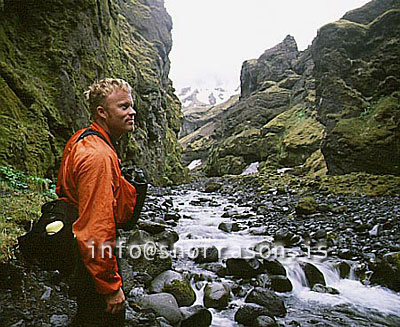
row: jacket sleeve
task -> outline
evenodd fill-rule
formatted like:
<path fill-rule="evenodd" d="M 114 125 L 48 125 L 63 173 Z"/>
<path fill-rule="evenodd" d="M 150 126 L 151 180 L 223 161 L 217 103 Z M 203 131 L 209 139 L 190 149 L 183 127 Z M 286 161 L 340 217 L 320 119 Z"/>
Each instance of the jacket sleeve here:
<path fill-rule="evenodd" d="M 118 165 L 111 155 L 102 153 L 85 153 L 77 162 L 76 168 L 79 204 L 79 217 L 73 226 L 73 230 L 76 236 L 78 245 L 84 264 L 94 279 L 97 292 L 101 294 L 107 294 L 118 290 L 121 286 L 121 278 L 118 272 L 118 268 L 114 250 L 116 242 L 116 227 L 114 214 L 116 205 L 115 194 L 118 182 Z"/>

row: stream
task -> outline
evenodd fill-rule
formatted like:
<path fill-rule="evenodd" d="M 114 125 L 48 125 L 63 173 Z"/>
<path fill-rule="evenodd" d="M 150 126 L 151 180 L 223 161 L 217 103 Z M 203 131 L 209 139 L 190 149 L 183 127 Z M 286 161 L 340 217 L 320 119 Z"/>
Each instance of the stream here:
<path fill-rule="evenodd" d="M 334 266 L 331 261 L 317 256 L 289 256 L 277 258 L 285 268 L 287 275 L 293 286 L 293 291 L 284 293 L 278 293 L 284 300 L 288 312 L 284 318 L 276 318 L 279 323 L 291 326 L 400 326 L 400 295 L 386 288 L 378 286 L 366 286 L 358 281 L 352 268 L 350 275 L 347 279 L 341 279 L 339 272 Z M 216 246 L 220 251 L 220 262 L 230 257 L 249 256 L 255 253 L 251 250 L 257 243 L 267 240 L 266 236 L 254 235 L 248 227 L 245 220 L 237 221 L 240 227 L 240 231 L 228 233 L 217 228 L 221 222 L 232 222 L 230 217 L 222 217 L 226 211 L 233 211 L 243 215 L 251 214 L 251 207 L 237 205 L 234 197 L 224 196 L 218 193 L 205 193 L 194 190 L 173 190 L 170 197 L 174 204 L 174 208 L 182 216 L 176 228 L 180 238 L 175 245 L 175 253 L 188 252 L 184 255 L 177 255 L 174 269 L 194 275 L 204 274 L 215 280 L 233 283 L 229 277 L 222 278 L 186 257 L 191 249 L 198 247 Z M 338 295 L 319 293 L 310 290 L 303 272 L 300 266 L 300 261 L 311 261 L 323 274 L 327 285 L 339 291 Z M 244 298 L 232 296 L 230 304 L 227 309 L 223 310 L 210 309 L 213 315 L 212 327 L 232 327 L 241 325 L 235 322 L 234 315 L 240 305 L 244 303 Z M 192 282 L 197 294 L 196 304 L 202 304 L 204 285 Z"/>

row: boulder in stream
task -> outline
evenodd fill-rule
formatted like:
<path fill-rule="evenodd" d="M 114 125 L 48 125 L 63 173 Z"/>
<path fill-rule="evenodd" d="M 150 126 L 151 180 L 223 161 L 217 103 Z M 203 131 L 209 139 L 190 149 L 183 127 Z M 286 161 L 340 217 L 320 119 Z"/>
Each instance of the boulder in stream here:
<path fill-rule="evenodd" d="M 250 291 L 250 292 L 245 299 L 245 303 L 254 303 L 264 307 L 268 310 L 266 315 L 271 316 L 284 316 L 286 313 L 286 309 L 283 300 L 274 292 L 270 290 L 263 288 L 257 287 Z"/>
<path fill-rule="evenodd" d="M 138 305 L 141 310 L 153 310 L 156 314 L 165 318 L 171 323 L 174 324 L 178 323 L 182 319 L 182 315 L 177 303 L 173 295 L 166 293 L 161 293 L 157 294 L 146 295 L 139 300 Z"/>
<path fill-rule="evenodd" d="M 230 297 L 230 287 L 223 283 L 219 283 L 213 282 L 215 283 L 209 283 L 205 286 L 204 293 L 204 304 L 207 308 L 211 308 L 222 309 L 228 306 L 228 304 Z"/>
<path fill-rule="evenodd" d="M 315 284 L 320 284 L 325 286 L 326 284 L 324 276 L 320 270 L 314 265 L 310 263 L 305 262 L 301 262 L 301 266 L 304 272 L 310 288 L 312 289 Z"/>
<path fill-rule="evenodd" d="M 212 321 L 212 315 L 210 311 L 208 309 L 201 305 L 194 305 L 196 306 L 186 307 L 182 307 L 180 308 L 183 318 L 181 322 L 181 327 L 207 327 L 211 325 Z"/>
<path fill-rule="evenodd" d="M 214 246 L 209 246 L 211 247 L 202 248 L 198 248 L 198 254 L 194 259 L 195 262 L 198 263 L 208 263 L 217 262 L 219 258 L 219 253 L 218 249 Z"/>
<path fill-rule="evenodd" d="M 267 316 L 272 318 L 274 317 L 271 317 L 269 309 L 260 305 L 253 303 L 247 303 L 243 305 L 236 311 L 236 312 L 234 317 L 235 321 L 246 326 L 253 326 L 256 319 L 261 316 Z"/>
<path fill-rule="evenodd" d="M 250 259 L 240 258 L 229 258 L 226 262 L 227 270 L 227 274 L 230 275 L 241 278 L 251 278 L 256 276 L 262 272 L 262 266 L 259 260 L 254 258 Z"/>
<path fill-rule="evenodd" d="M 171 270 L 167 270 L 162 273 L 155 278 L 152 282 L 150 290 L 151 292 L 158 293 L 164 292 L 172 294 L 175 298 L 179 306 L 188 306 L 192 305 L 195 301 L 196 297 L 195 293 L 189 281 L 185 278 L 179 273 Z"/>

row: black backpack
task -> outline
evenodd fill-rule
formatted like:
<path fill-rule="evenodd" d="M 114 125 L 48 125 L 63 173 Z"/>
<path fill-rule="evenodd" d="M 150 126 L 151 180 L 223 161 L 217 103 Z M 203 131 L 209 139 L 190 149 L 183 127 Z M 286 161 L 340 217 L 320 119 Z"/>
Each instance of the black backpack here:
<path fill-rule="evenodd" d="M 77 208 L 61 199 L 58 199 L 44 204 L 41 209 L 41 215 L 38 221 L 34 223 L 30 231 L 18 238 L 18 248 L 23 257 L 26 262 L 37 265 L 44 270 L 50 271 L 57 270 L 66 275 L 72 273 L 78 257 L 78 251 L 74 235 L 72 231 L 72 225 L 78 217 L 78 212 Z M 96 135 L 101 138 L 109 145 L 110 145 L 103 135 L 91 129 L 86 129 L 79 137 L 76 142 L 78 142 L 89 135 Z"/>
<path fill-rule="evenodd" d="M 31 230 L 24 235 L 18 238 L 19 250 L 26 262 L 37 265 L 42 269 L 49 271 L 58 270 L 65 275 L 69 275 L 73 270 L 78 256 L 78 252 L 72 229 L 72 225 L 78 216 L 78 210 L 73 206 L 61 199 L 58 199 L 44 204 L 41 209 L 41 216 L 37 222 L 35 222 Z"/>

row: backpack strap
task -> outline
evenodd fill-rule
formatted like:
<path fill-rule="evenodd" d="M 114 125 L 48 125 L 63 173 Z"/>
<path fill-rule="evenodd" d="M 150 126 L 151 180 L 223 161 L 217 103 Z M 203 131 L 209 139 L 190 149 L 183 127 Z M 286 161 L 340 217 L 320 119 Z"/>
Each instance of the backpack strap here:
<path fill-rule="evenodd" d="M 76 143 L 77 143 L 86 137 L 90 135 L 95 135 L 99 137 L 104 141 L 105 141 L 107 145 L 109 145 L 112 149 L 113 147 L 109 142 L 101 133 L 96 131 L 89 128 L 87 128 L 79 137 L 76 141 Z"/>

